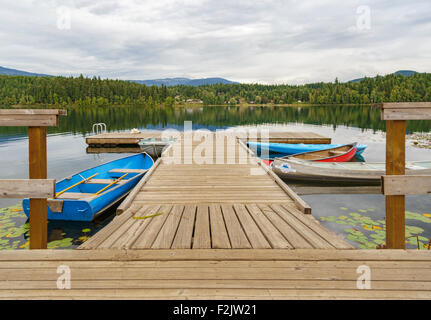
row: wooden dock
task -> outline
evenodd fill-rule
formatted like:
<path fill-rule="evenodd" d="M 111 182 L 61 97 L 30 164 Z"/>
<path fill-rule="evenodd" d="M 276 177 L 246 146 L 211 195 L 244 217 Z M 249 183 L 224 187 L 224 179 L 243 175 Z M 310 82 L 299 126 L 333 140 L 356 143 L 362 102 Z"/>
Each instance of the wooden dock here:
<path fill-rule="evenodd" d="M 276 249 L 218 249 L 132 250 L 101 249 L 97 250 L 0 250 L 0 299 L 188 299 L 342 299 L 431 299 L 431 253 L 426 250 L 369 250 L 301 249 L 294 250 Z M 58 289 L 57 282 L 62 273 L 57 273 L 58 267 L 70 269 L 70 289 Z M 361 275 L 357 268 L 370 267 L 370 289 L 365 289 L 356 283 Z"/>
<path fill-rule="evenodd" d="M 0 251 L 0 299 L 254 299 L 431 299 L 431 250 L 356 250 L 348 243 L 320 225 L 311 215 L 311 209 L 305 202 L 271 171 L 236 137 L 227 137 L 222 149 L 213 140 L 194 141 L 182 134 L 153 166 L 120 206 L 115 219 L 76 250 L 27 250 Z M 61 271 L 66 269 L 70 272 L 70 287 L 59 290 L 58 283 Z M 361 280 L 364 268 L 369 270 L 368 286 Z"/>
<path fill-rule="evenodd" d="M 121 205 L 118 210 L 121 215 L 117 217 L 107 226 L 78 248 L 81 249 L 120 248 L 133 249 L 218 249 L 222 248 L 243 249 L 247 248 L 262 249 L 286 248 L 353 249 L 350 245 L 322 226 L 310 215 L 311 208 L 268 168 L 236 137 L 221 136 L 223 150 L 218 150 L 216 141 L 221 138 L 211 133 L 207 133 L 207 138 L 202 141 L 191 141 L 187 147 L 186 137 L 182 136 L 160 158 Z M 197 163 L 205 159 L 206 163 Z"/>
<path fill-rule="evenodd" d="M 87 136 L 85 141 L 88 145 L 93 147 L 102 146 L 135 145 L 138 144 L 140 140 L 152 138 L 156 139 L 160 139 L 163 131 L 151 131 L 147 130 L 139 133 L 121 132 L 104 133 L 95 135 Z M 270 132 L 269 139 L 265 138 L 268 142 L 291 143 L 325 144 L 330 144 L 332 139 L 316 133 L 310 132 L 284 132 Z M 261 140 L 261 137 L 258 133 L 256 136 L 244 137 L 245 140 L 256 141 Z"/>

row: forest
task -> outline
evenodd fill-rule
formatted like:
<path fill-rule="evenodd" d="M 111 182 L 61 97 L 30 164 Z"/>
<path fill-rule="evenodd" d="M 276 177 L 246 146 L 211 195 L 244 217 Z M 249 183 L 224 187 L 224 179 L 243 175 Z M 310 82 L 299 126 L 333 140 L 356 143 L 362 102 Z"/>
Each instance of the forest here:
<path fill-rule="evenodd" d="M 190 99 L 206 105 L 271 104 L 283 104 L 302 103 L 315 105 L 344 104 L 364 105 L 383 102 L 410 102 L 431 101 L 431 73 L 417 73 L 410 76 L 396 75 L 378 76 L 374 78 L 365 78 L 361 81 L 341 83 L 337 79 L 329 84 L 323 82 L 301 85 L 228 84 L 218 84 L 198 86 L 186 86 L 182 85 L 169 87 L 148 86 L 129 81 L 104 79 L 97 77 L 90 78 L 81 76 L 77 77 L 40 77 L 18 76 L 0 76 L 0 106 L 6 107 L 20 105 L 39 105 L 59 107 L 71 106 L 86 107 L 92 106 L 103 107 L 113 105 L 139 105 L 144 106 L 184 104 Z"/>
<path fill-rule="evenodd" d="M 102 107 L 112 105 L 128 105 L 135 104 L 148 105 L 159 104 L 169 102 L 169 95 L 166 87 L 147 86 L 128 81 L 118 80 L 102 79 L 99 77 L 87 78 L 82 76 L 76 77 L 40 77 L 18 76 L 0 76 L 0 105 L 6 106 L 17 105 L 37 105 L 39 104 L 57 106 L 97 106 Z"/>

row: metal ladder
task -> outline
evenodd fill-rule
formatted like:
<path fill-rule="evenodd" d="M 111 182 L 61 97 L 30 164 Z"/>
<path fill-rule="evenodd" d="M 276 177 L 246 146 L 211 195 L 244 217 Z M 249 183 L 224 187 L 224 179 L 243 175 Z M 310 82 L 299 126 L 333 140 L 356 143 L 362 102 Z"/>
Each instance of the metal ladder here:
<path fill-rule="evenodd" d="M 92 127 L 92 135 L 95 135 L 105 133 L 107 132 L 107 127 L 105 123 L 94 123 Z M 104 161 L 104 157 L 100 154 L 94 154 L 93 157 L 93 159 L 99 162 L 103 162 Z"/>
<path fill-rule="evenodd" d="M 105 133 L 107 132 L 107 128 L 105 123 L 94 123 L 92 127 L 92 134 L 95 135 Z"/>

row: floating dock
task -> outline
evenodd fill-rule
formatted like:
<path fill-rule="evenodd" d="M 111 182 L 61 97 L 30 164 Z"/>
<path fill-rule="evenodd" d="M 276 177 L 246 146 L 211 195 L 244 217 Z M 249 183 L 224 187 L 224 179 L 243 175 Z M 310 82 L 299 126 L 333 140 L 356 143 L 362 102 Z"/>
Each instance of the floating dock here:
<path fill-rule="evenodd" d="M 86 137 L 86 142 L 90 147 L 105 146 L 134 145 L 138 144 L 142 139 L 160 139 L 163 131 L 151 131 L 147 130 L 139 133 L 121 132 L 103 133 Z M 283 131 L 281 132 L 270 132 L 269 137 L 265 137 L 266 142 L 293 143 L 323 144 L 330 144 L 332 139 L 316 133 L 310 132 L 287 132 Z M 256 141 L 261 139 L 260 135 L 255 136 L 245 137 L 245 140 Z"/>

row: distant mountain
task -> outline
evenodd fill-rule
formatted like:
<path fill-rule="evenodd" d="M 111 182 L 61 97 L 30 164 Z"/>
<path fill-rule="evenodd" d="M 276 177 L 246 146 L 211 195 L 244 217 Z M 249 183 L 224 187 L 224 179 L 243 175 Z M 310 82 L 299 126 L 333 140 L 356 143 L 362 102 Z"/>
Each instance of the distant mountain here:
<path fill-rule="evenodd" d="M 415 74 L 416 73 L 417 73 L 416 71 L 408 70 L 400 70 L 398 71 L 397 71 L 393 74 L 395 75 L 402 74 L 400 75 L 407 76 L 411 76 Z"/>
<path fill-rule="evenodd" d="M 234 84 L 239 83 L 222 78 L 206 78 L 196 79 L 182 78 L 179 77 L 175 78 L 171 78 L 148 80 L 129 80 L 129 81 L 147 85 L 148 86 L 159 86 L 159 87 L 163 85 L 168 86 L 182 85 L 197 86 L 215 84 Z M 0 75 L 23 76 L 49 76 L 51 75 L 34 73 L 19 70 L 2 67 L 0 65 Z"/>
<path fill-rule="evenodd" d="M 199 79 L 179 78 L 164 78 L 166 79 L 143 80 L 130 80 L 130 81 L 142 84 L 149 86 L 159 86 L 163 85 L 168 86 L 182 85 L 195 86 L 207 85 L 216 84 L 236 84 L 239 82 L 235 82 L 222 78 L 203 78 Z"/>
<path fill-rule="evenodd" d="M 19 76 L 51 76 L 49 75 L 44 74 L 32 73 L 28 72 L 14 69 L 5 68 L 0 66 L 0 75 L 4 75 Z"/>
<path fill-rule="evenodd" d="M 410 70 L 400 70 L 393 73 L 394 75 L 398 75 L 400 74 L 404 76 L 411 76 L 418 72 Z M 348 81 L 349 82 L 359 82 L 365 78 L 359 78 L 357 79 L 356 79 Z"/>

